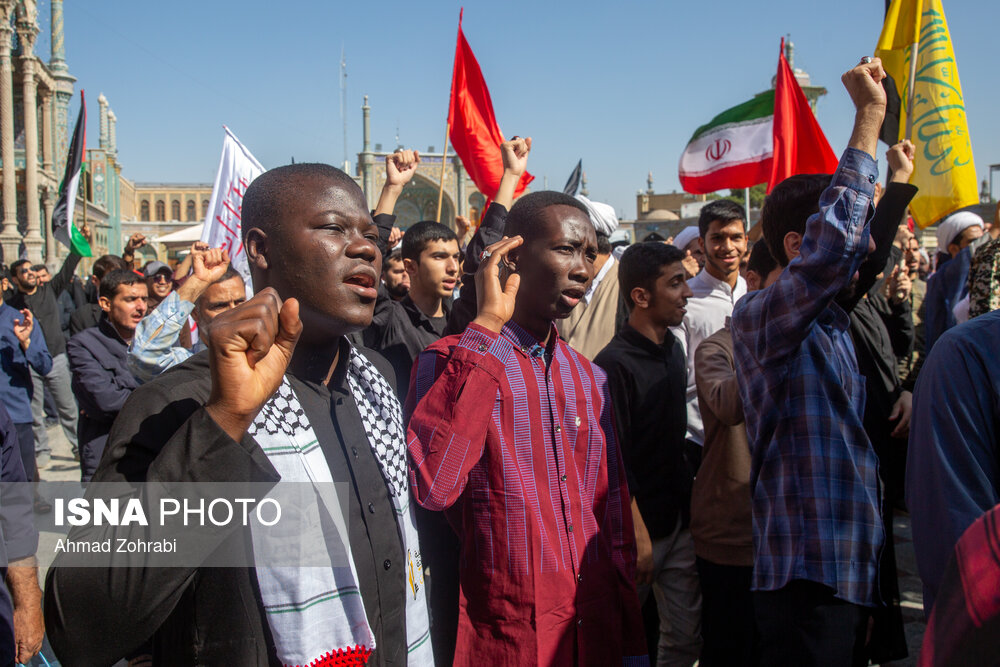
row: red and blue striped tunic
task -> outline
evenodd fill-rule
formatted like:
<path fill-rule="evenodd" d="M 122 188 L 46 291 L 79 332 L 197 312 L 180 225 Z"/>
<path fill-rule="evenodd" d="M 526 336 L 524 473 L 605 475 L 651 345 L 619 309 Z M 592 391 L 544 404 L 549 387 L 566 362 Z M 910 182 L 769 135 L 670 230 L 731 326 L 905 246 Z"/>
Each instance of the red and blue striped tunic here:
<path fill-rule="evenodd" d="M 553 327 L 547 347 L 517 325 L 509 322 L 500 335 L 473 324 L 461 335 L 438 340 L 417 358 L 410 393 L 418 401 L 407 430 L 411 485 L 418 503 L 431 510 L 446 510 L 462 542 L 460 614 L 455 664 L 500 665 L 547 664 L 645 664 L 645 644 L 634 583 L 635 550 L 629 497 L 621 455 L 614 433 L 611 405 L 605 373 L 567 345 Z"/>

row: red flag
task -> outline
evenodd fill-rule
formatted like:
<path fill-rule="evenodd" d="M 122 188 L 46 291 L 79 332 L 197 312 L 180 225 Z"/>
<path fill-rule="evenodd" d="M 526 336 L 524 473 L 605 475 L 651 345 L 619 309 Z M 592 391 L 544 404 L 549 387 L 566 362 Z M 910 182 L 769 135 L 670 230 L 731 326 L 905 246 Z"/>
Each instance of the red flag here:
<path fill-rule="evenodd" d="M 773 162 L 767 192 L 771 192 L 778 183 L 792 175 L 810 173 L 833 173 L 837 168 L 838 160 L 821 129 L 809 104 L 785 57 L 784 40 L 782 38 L 776 82 L 773 130 Z"/>
<path fill-rule="evenodd" d="M 448 118 L 450 142 L 477 188 L 489 199 L 495 198 L 503 172 L 500 144 L 505 141 L 496 121 L 490 95 L 478 63 L 464 36 L 461 25 L 463 15 L 461 10 L 460 15 Z M 515 197 L 521 194 L 534 177 L 526 172 L 522 176 L 515 190 Z"/>

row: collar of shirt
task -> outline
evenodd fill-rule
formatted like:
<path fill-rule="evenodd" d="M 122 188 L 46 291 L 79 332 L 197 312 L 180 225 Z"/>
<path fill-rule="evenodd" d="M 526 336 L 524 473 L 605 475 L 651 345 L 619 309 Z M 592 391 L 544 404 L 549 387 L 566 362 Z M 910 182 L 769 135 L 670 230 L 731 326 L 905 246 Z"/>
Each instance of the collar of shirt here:
<path fill-rule="evenodd" d="M 677 340 L 670 330 L 667 331 L 662 344 L 658 344 L 634 328 L 626 321 L 619 333 L 623 340 L 633 346 L 640 349 L 658 359 L 664 359 L 669 357 Z"/>
<path fill-rule="evenodd" d="M 101 333 L 107 337 L 120 343 L 122 346 L 126 347 L 129 345 L 120 336 L 117 330 L 111 322 L 106 312 L 102 312 L 98 324 L 98 328 Z"/>
<path fill-rule="evenodd" d="M 695 276 L 689 280 L 688 284 L 692 291 L 694 299 L 710 296 L 724 297 L 733 304 L 747 292 L 746 281 L 742 276 L 738 276 L 735 289 L 731 288 L 729 284 L 712 276 L 706 269 L 704 269 Z"/>
<path fill-rule="evenodd" d="M 433 331 L 433 324 L 432 320 L 438 318 L 432 318 L 423 313 L 408 294 L 399 302 L 407 313 L 412 323 L 416 326 L 421 326 Z M 446 322 L 450 313 L 450 308 L 447 301 L 442 301 L 442 316 Z"/>
<path fill-rule="evenodd" d="M 516 350 L 526 356 L 533 357 L 543 357 L 546 352 L 553 352 L 560 338 L 557 329 L 552 323 L 547 345 L 543 345 L 536 336 L 528 332 L 512 321 L 508 321 L 502 329 L 501 334 L 511 342 Z"/>
<path fill-rule="evenodd" d="M 609 255 L 609 256 L 596 276 L 595 276 L 583 297 L 584 302 L 588 304 L 602 281 L 616 261 L 613 255 Z"/>

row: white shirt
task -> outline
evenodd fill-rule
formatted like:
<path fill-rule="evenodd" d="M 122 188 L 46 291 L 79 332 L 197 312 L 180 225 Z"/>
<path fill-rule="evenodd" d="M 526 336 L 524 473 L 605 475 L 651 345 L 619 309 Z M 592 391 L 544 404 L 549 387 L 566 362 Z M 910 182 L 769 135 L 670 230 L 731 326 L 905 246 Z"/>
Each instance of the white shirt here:
<path fill-rule="evenodd" d="M 700 445 L 704 443 L 704 431 L 698 404 L 694 365 L 695 352 L 702 341 L 725 327 L 726 320 L 731 316 L 735 303 L 747 293 L 746 281 L 739 277 L 734 291 L 726 282 L 718 280 L 704 269 L 687 282 L 693 293 L 687 304 L 685 317 L 681 325 L 672 329 L 682 346 L 687 357 L 687 438 Z"/>
<path fill-rule="evenodd" d="M 614 256 L 610 255 L 604 263 L 602 267 L 590 284 L 583 297 L 583 301 L 587 304 L 589 304 L 601 282 L 607 274 L 616 261 Z"/>

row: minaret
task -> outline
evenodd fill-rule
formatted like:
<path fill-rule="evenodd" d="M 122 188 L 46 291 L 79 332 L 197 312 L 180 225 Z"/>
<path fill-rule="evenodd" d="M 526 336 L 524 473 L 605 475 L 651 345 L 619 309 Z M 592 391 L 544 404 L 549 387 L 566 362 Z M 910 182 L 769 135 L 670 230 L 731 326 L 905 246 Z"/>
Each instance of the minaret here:
<path fill-rule="evenodd" d="M 586 197 L 590 196 L 587 186 L 587 181 L 586 172 L 582 172 L 581 177 L 581 187 L 580 194 Z"/>
<path fill-rule="evenodd" d="M 76 78 L 69 74 L 65 56 L 63 9 L 63 0 L 50 0 L 52 30 L 49 68 L 56 82 L 55 103 L 55 172 L 59 180 L 63 177 L 68 149 L 69 131 L 69 106 L 74 94 L 74 85 Z M 55 258 L 50 257 L 49 262 Z"/>
<path fill-rule="evenodd" d="M 654 195 L 653 184 L 653 179 L 652 172 L 649 170 L 647 178 L 647 195 Z"/>
<path fill-rule="evenodd" d="M 362 180 L 362 185 L 367 201 L 369 209 L 374 209 L 376 202 L 374 165 L 376 156 L 371 152 L 370 129 L 370 108 L 366 94 L 362 108 L 363 116 L 363 150 L 359 158 L 359 164 Z"/>
<path fill-rule="evenodd" d="M 108 101 L 102 92 L 98 97 L 99 111 L 99 147 L 103 150 L 108 150 L 109 140 L 109 134 Z"/>

